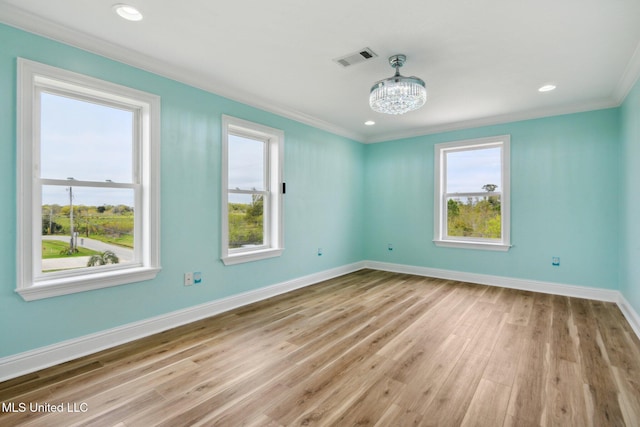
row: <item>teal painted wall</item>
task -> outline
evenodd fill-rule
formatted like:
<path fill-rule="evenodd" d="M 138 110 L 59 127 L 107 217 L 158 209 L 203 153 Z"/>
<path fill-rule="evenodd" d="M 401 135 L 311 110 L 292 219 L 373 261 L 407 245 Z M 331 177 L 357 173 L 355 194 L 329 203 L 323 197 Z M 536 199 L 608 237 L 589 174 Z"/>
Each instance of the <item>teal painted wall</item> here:
<path fill-rule="evenodd" d="M 621 108 L 621 184 L 620 199 L 621 203 L 620 216 L 621 231 L 620 246 L 621 259 L 620 278 L 620 290 L 638 314 L 640 311 L 640 195 L 638 189 L 640 182 L 640 80 L 635 85 L 625 100 Z"/>
<path fill-rule="evenodd" d="M 206 92 L 138 69 L 0 24 L 0 202 L 0 313 L 0 357 L 10 355 L 225 297 L 362 260 L 362 249 L 363 145 L 358 143 Z M 16 60 L 18 56 L 67 69 L 160 95 L 162 100 L 161 183 L 161 238 L 162 270 L 155 280 L 111 288 L 30 302 L 26 302 L 14 292 L 16 280 L 16 228 Z M 285 201 L 285 250 L 282 257 L 234 266 L 224 266 L 220 261 L 220 182 L 221 118 L 222 113 L 285 130 L 285 178 L 288 186 Z M 186 288 L 182 284 L 183 272 L 202 271 L 204 284 Z M 324 256 L 317 256 L 317 247 L 323 247 Z"/>
<path fill-rule="evenodd" d="M 546 118 L 386 142 L 368 146 L 365 155 L 365 259 L 458 271 L 610 289 L 617 289 L 618 246 L 615 242 L 618 235 L 618 195 L 619 113 L 617 108 L 599 111 Z M 511 234 L 513 247 L 507 253 L 488 251 L 437 247 L 433 244 L 434 144 L 504 134 L 511 134 Z M 560 267 L 552 267 L 551 256 L 560 256 Z M 393 252 L 386 249 L 389 242 L 394 245 Z"/>
<path fill-rule="evenodd" d="M 622 108 L 518 122 L 368 145 L 364 145 L 194 88 L 159 76 L 0 24 L 0 207 L 0 289 L 0 358 L 317 272 L 366 259 L 404 264 L 611 289 L 620 288 L 640 312 L 640 269 L 634 262 L 639 252 L 640 225 L 635 221 L 640 208 L 632 183 L 640 182 L 640 90 L 637 85 Z M 25 303 L 15 292 L 16 151 L 16 60 L 19 56 L 154 93 L 162 97 L 161 208 L 162 270 L 156 280 Z M 285 254 L 279 258 L 226 267 L 220 262 L 220 130 L 222 113 L 285 130 L 285 148 Z M 437 247 L 433 246 L 433 145 L 442 142 L 496 135 L 511 134 L 512 204 L 512 249 L 507 253 Z M 181 277 L 185 271 L 203 271 L 203 285 L 184 288 Z M 551 267 L 551 256 L 561 256 L 561 267 Z M 319 258 L 315 252 L 320 246 L 325 254 Z M 386 250 L 389 242 L 395 251 Z"/>

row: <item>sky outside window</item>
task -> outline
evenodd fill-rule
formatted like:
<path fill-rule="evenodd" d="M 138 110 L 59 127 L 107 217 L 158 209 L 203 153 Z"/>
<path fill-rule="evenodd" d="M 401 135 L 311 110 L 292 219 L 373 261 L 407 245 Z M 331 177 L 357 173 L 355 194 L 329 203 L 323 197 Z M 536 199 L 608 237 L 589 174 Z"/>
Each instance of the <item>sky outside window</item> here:
<path fill-rule="evenodd" d="M 265 173 L 265 142 L 261 140 L 253 139 L 231 134 L 229 134 L 228 155 L 228 183 L 229 189 L 252 190 L 262 191 L 266 190 Z M 229 202 L 234 203 L 244 203 L 245 199 L 239 195 L 231 193 L 229 196 Z"/>
<path fill-rule="evenodd" d="M 264 155 L 265 143 L 262 141 L 234 135 L 229 135 L 229 189 L 258 190 L 265 190 L 264 175 Z"/>
<path fill-rule="evenodd" d="M 114 182 L 129 183 L 133 182 L 133 168 L 132 161 L 134 112 L 48 93 L 41 93 L 41 177 L 49 179 L 64 179 L 73 178 L 77 180 L 104 182 L 110 180 Z M 124 204 L 133 207 L 133 199 L 128 192 L 124 193 L 113 189 L 86 188 L 82 203 L 95 206 Z M 43 204 L 54 204 L 65 205 L 69 203 L 68 194 L 66 196 L 58 189 L 46 186 L 43 190 Z"/>
<path fill-rule="evenodd" d="M 486 184 L 494 184 L 499 186 L 501 182 L 501 149 L 497 147 L 492 148 L 456 151 L 451 151 L 446 154 L 447 158 L 447 173 L 446 182 L 447 184 L 446 193 L 460 193 L 481 192 L 485 191 L 482 187 Z M 498 186 L 497 191 L 501 190 Z"/>

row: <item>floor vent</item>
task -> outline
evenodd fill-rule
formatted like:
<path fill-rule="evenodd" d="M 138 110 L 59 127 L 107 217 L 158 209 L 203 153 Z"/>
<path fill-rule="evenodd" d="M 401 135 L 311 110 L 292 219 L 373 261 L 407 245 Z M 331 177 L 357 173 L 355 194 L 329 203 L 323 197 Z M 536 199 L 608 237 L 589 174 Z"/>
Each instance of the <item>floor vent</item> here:
<path fill-rule="evenodd" d="M 336 58 L 332 60 L 345 68 L 377 57 L 378 55 L 371 50 L 371 49 L 367 47 L 362 49 L 357 52 L 348 54 L 344 56 Z"/>

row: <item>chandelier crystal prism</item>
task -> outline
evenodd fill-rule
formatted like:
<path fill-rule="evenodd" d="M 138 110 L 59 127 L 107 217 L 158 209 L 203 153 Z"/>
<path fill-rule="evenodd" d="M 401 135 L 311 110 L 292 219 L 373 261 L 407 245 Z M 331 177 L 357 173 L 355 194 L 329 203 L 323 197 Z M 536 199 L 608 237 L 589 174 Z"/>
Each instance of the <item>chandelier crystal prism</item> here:
<path fill-rule="evenodd" d="M 369 100 L 370 107 L 375 111 L 380 113 L 396 115 L 403 114 L 421 107 L 425 104 L 427 98 L 427 94 L 424 81 L 416 77 L 405 77 L 400 75 L 399 68 L 402 67 L 406 59 L 405 55 L 400 54 L 389 57 L 389 64 L 396 70 L 395 75 L 389 78 L 378 81 L 371 88 Z"/>

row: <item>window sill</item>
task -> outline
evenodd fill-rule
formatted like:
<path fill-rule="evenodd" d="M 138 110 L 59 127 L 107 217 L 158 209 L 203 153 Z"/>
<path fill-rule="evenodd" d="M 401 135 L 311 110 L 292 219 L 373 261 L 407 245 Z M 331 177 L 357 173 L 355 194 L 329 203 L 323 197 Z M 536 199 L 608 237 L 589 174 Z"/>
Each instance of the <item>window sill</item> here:
<path fill-rule="evenodd" d="M 435 245 L 441 247 L 472 249 L 495 251 L 500 251 L 504 252 L 508 251 L 511 247 L 511 245 L 504 244 L 500 243 L 480 242 L 457 241 L 449 240 L 433 240 Z"/>
<path fill-rule="evenodd" d="M 30 301 L 81 292 L 126 284 L 148 280 L 155 278 L 160 270 L 160 267 L 135 267 L 123 270 L 103 272 L 72 277 L 44 280 L 38 281 L 30 286 L 16 289 L 16 292 L 20 294 L 25 301 Z"/>
<path fill-rule="evenodd" d="M 221 258 L 222 262 L 226 265 L 232 265 L 249 262 L 281 256 L 283 250 L 281 247 L 276 249 L 267 249 L 249 252 L 240 253 L 228 255 Z"/>

